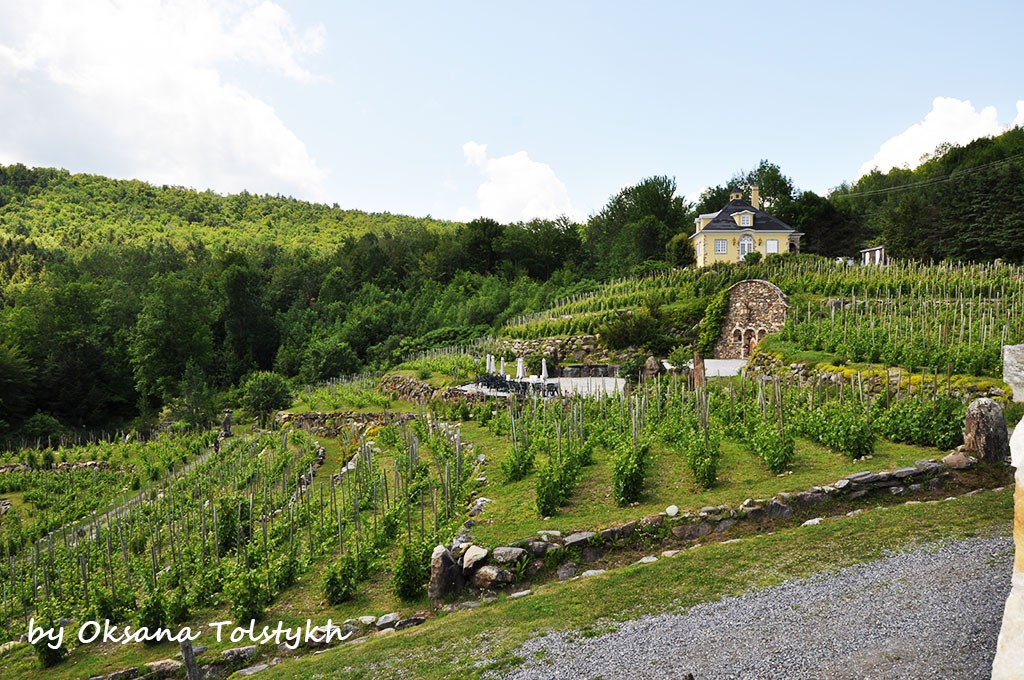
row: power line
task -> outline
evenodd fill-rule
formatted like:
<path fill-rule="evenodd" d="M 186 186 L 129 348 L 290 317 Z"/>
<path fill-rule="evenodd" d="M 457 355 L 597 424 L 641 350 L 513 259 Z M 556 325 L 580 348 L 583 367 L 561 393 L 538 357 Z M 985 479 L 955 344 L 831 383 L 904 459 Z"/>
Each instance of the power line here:
<path fill-rule="evenodd" d="M 1024 152 L 1000 160 L 994 161 L 960 171 L 956 171 L 948 175 L 897 186 L 860 192 L 855 192 L 840 194 L 835 194 L 835 198 L 850 197 L 864 197 L 887 194 L 919 188 L 951 181 L 984 170 L 1001 166 L 1023 158 Z"/>

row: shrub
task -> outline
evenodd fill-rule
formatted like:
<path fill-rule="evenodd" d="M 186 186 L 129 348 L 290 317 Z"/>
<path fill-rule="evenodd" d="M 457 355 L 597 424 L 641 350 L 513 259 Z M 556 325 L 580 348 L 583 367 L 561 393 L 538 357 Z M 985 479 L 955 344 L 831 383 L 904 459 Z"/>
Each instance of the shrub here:
<path fill-rule="evenodd" d="M 166 615 L 169 622 L 174 623 L 182 623 L 188 620 L 191 615 L 190 607 L 185 589 L 183 587 L 175 590 L 165 604 Z"/>
<path fill-rule="evenodd" d="M 874 421 L 874 426 L 881 435 L 892 441 L 909 443 L 921 446 L 932 446 L 946 450 L 954 448 L 963 442 L 963 422 L 966 415 L 966 406 L 957 397 L 943 396 L 933 399 L 914 397 L 908 397 L 895 402 L 886 410 L 881 412 Z"/>
<path fill-rule="evenodd" d="M 755 454 L 762 458 L 771 472 L 778 474 L 786 470 L 791 464 L 795 451 L 795 440 L 793 436 L 782 429 L 778 424 L 767 421 L 763 421 L 754 426 L 751 438 L 751 445 Z"/>
<path fill-rule="evenodd" d="M 724 290 L 712 297 L 706 306 L 704 316 L 699 325 L 699 332 L 696 350 L 705 356 L 711 356 L 716 342 L 721 332 L 721 328 L 726 316 L 729 301 L 728 290 Z"/>
<path fill-rule="evenodd" d="M 224 590 L 230 602 L 230 611 L 237 621 L 243 622 L 248 620 L 261 618 L 266 603 L 269 599 L 264 587 L 261 571 L 257 569 L 247 569 L 239 567 L 233 577 L 226 582 Z"/>
<path fill-rule="evenodd" d="M 51 647 L 53 640 L 47 637 L 43 637 L 32 644 L 37 657 L 44 668 L 50 668 L 59 664 L 68 653 L 66 646 L 62 644 L 56 649 Z M 59 617 L 50 602 L 45 602 L 40 605 L 35 619 L 37 627 L 57 629 Z"/>
<path fill-rule="evenodd" d="M 720 459 L 720 438 L 718 432 L 710 426 L 704 431 L 693 429 L 686 440 L 685 447 L 687 462 L 698 484 L 705 489 L 711 489 L 717 482 L 717 469 Z"/>
<path fill-rule="evenodd" d="M 395 565 L 392 577 L 392 585 L 395 595 L 401 599 L 407 601 L 419 599 L 423 595 L 426 581 L 429 577 L 429 554 L 423 545 L 407 543 L 403 545 Z"/>
<path fill-rule="evenodd" d="M 613 486 L 613 495 L 618 505 L 626 505 L 640 500 L 642 493 L 649 460 L 650 448 L 648 442 L 639 442 L 634 445 L 632 441 L 627 439 L 620 442 L 615 448 L 612 480 Z"/>
<path fill-rule="evenodd" d="M 147 628 L 151 633 L 166 626 L 167 620 L 167 616 L 166 609 L 162 594 L 159 589 L 154 589 L 149 594 L 143 603 L 139 611 L 138 620 L 138 626 Z M 148 640 L 145 644 L 149 645 L 157 643 Z"/>
<path fill-rule="evenodd" d="M 874 438 L 866 409 L 858 402 L 850 401 L 845 403 L 835 402 L 828 402 L 815 409 L 805 418 L 803 433 L 830 449 L 844 453 L 854 458 L 858 458 L 874 453 Z"/>
<path fill-rule="evenodd" d="M 259 420 L 261 424 L 266 424 L 271 412 L 288 407 L 292 402 L 292 395 L 288 384 L 284 377 L 274 372 L 259 371 L 250 374 L 242 384 L 240 390 L 240 403 L 244 409 Z"/>
<path fill-rule="evenodd" d="M 535 457 L 535 446 L 540 442 L 536 441 L 529 446 L 525 446 L 519 445 L 512 447 L 510 452 L 502 461 L 501 467 L 507 482 L 511 483 L 522 480 L 533 470 Z"/>
<path fill-rule="evenodd" d="M 359 566 L 355 558 L 350 555 L 345 555 L 330 564 L 325 575 L 323 588 L 325 597 L 328 603 L 332 605 L 337 605 L 349 600 L 357 591 Z"/>

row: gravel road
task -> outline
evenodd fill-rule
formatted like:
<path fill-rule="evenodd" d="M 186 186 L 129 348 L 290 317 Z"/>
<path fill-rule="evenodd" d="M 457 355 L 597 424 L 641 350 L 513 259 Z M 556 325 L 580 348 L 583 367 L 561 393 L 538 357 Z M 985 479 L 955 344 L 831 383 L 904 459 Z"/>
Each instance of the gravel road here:
<path fill-rule="evenodd" d="M 554 633 L 528 641 L 517 653 L 528 661 L 504 677 L 513 680 L 537 679 L 573 679 L 680 678 L 692 672 L 696 680 L 754 679 L 871 679 L 888 680 L 953 678 L 963 680 L 989 678 L 1005 600 L 1009 592 L 1013 547 L 1010 537 L 968 539 L 931 546 L 717 602 L 697 606 L 681 614 L 652 615 L 620 624 L 616 631 L 592 639 Z"/>

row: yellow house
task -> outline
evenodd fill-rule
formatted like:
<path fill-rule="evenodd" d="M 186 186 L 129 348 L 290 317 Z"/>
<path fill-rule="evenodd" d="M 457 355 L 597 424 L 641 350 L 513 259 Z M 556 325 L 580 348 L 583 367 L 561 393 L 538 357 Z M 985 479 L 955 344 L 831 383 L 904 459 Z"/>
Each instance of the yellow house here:
<path fill-rule="evenodd" d="M 729 203 L 717 212 L 699 215 L 695 220 L 695 232 L 690 238 L 694 248 L 697 267 L 704 267 L 720 262 L 738 263 L 742 261 L 746 254 L 757 251 L 765 255 L 792 252 L 799 252 L 799 239 L 803 235 L 776 218 L 760 209 L 759 188 L 755 184 L 751 189 L 751 199 L 749 203 L 742 199 L 742 193 L 737 189 L 733 189 Z"/>

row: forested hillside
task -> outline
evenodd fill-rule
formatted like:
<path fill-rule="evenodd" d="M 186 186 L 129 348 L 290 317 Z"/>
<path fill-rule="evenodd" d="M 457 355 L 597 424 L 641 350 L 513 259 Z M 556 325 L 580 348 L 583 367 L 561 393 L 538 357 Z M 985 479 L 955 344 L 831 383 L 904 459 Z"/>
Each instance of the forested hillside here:
<path fill-rule="evenodd" d="M 65 430 L 147 426 L 166 405 L 174 419 L 214 411 L 216 398 L 253 371 L 274 371 L 301 384 L 391 364 L 413 350 L 470 340 L 524 311 L 543 309 L 555 298 L 596 284 L 582 282 L 580 227 L 563 220 L 504 225 L 485 219 L 462 225 L 423 219 L 346 211 L 280 197 L 228 196 L 16 166 L 0 167 L 0 433 L 42 438 Z"/>
<path fill-rule="evenodd" d="M 548 309 L 555 301 L 596 290 L 610 279 L 689 266 L 694 259 L 688 238 L 696 214 L 720 209 L 731 187 L 759 183 L 765 208 L 804 234 L 802 251 L 827 256 L 855 256 L 858 248 L 884 242 L 892 256 L 924 260 L 1024 261 L 1024 180 L 1024 130 L 1017 128 L 997 137 L 942 151 L 917 169 L 873 173 L 824 197 L 800 189 L 768 160 L 705 191 L 696 205 L 686 203 L 672 178 L 656 175 L 621 190 L 583 225 L 564 218 L 506 225 L 483 218 L 466 224 L 348 210 L 281 197 L 220 194 L 15 165 L 0 168 L 0 436 L 43 437 L 65 431 L 150 426 L 160 414 L 188 421 L 234 402 L 233 390 L 254 371 L 273 371 L 300 384 L 392 365 L 412 351 L 459 343 L 500 330 L 510 319 Z M 676 331 L 657 344 L 664 352 L 686 342 L 703 305 L 670 297 L 653 302 L 664 306 L 664 326 Z"/>

